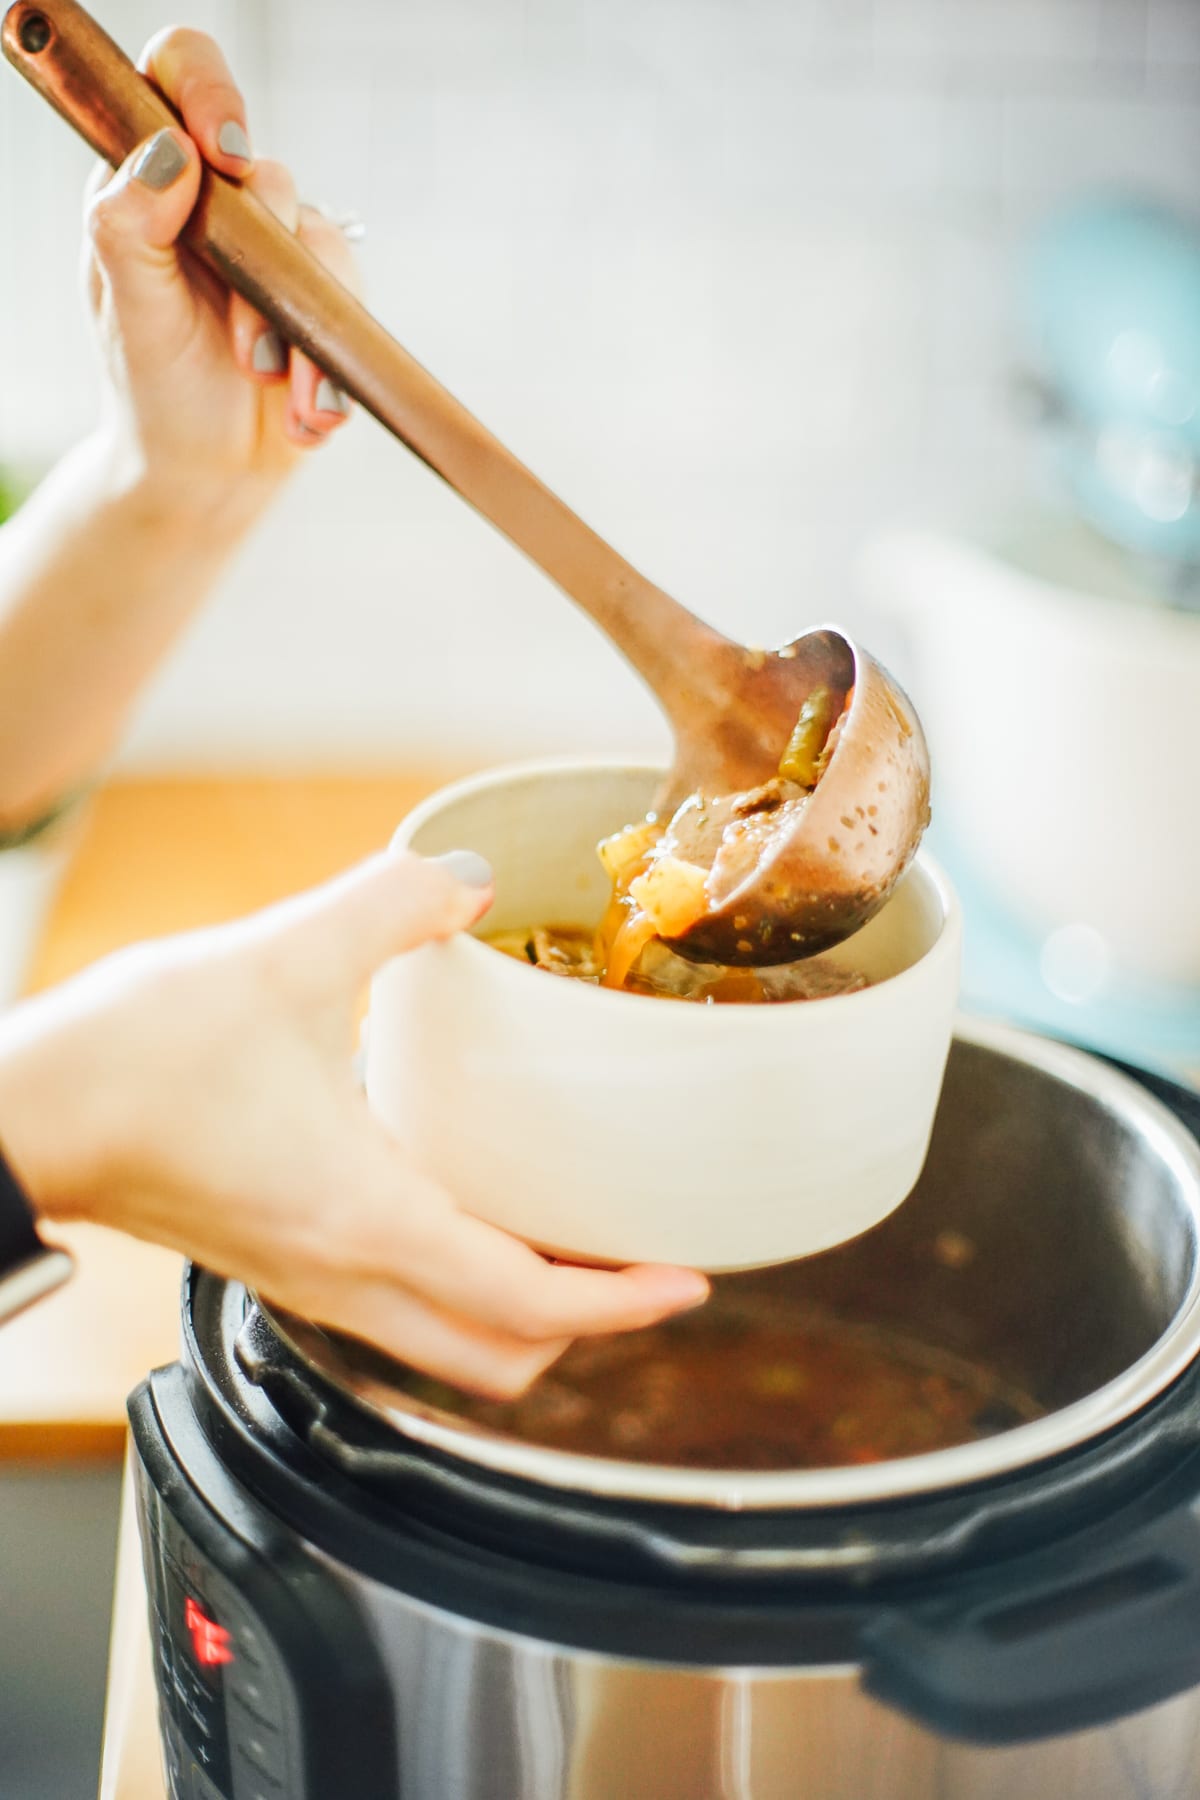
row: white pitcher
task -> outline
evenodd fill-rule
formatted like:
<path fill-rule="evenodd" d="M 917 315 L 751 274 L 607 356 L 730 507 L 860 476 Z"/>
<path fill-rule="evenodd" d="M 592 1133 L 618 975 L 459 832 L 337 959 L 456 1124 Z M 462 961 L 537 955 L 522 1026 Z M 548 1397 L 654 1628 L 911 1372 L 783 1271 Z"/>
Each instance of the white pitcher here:
<path fill-rule="evenodd" d="M 860 583 L 873 610 L 896 623 L 908 650 L 900 673 L 921 713 L 932 749 L 934 816 L 1015 920 L 1038 933 L 1084 924 L 1100 935 L 1117 971 L 1200 988 L 1200 616 L 1154 604 L 1122 589 L 1119 575 L 1088 585 L 1043 572 L 967 541 L 906 531 L 877 539 L 860 559 Z"/>

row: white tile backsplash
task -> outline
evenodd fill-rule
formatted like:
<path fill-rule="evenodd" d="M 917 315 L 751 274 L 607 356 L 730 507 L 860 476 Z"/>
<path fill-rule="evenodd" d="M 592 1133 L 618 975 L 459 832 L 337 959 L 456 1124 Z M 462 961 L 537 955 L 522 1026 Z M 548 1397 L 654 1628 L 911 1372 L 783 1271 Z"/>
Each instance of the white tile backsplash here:
<path fill-rule="evenodd" d="M 1005 194 L 1018 218 L 1061 201 L 1082 187 L 1103 184 L 1144 189 L 1194 209 L 1200 194 L 1200 104 L 1182 99 L 1106 97 L 1036 97 L 1012 98 L 1005 103 L 1003 177 Z"/>
<path fill-rule="evenodd" d="M 1147 60 L 1153 70 L 1162 65 L 1174 67 L 1195 78 L 1200 71 L 1200 7 L 1195 0 L 1148 0 L 1146 43 Z"/>
<path fill-rule="evenodd" d="M 857 625 L 863 608 L 848 573 L 862 538 L 885 524 L 951 517 L 1019 489 L 1029 460 L 1006 393 L 1013 356 L 1013 258 L 1024 229 L 1048 207 L 1087 183 L 1130 182 L 1194 203 L 1200 190 L 1200 0 L 341 0 L 191 0 L 186 21 L 219 35 L 246 90 L 257 147 L 291 163 L 303 194 L 367 218 L 361 255 L 369 302 L 401 340 L 621 550 L 704 615 L 750 641 L 773 641 L 825 617 Z M 157 681 L 132 730 L 127 757 L 142 764 L 267 763 L 661 745 L 662 727 L 642 691 L 547 583 L 371 422 L 360 418 L 342 443 L 312 461 Z M 0 460 L 45 461 L 88 424 L 96 380 L 76 287 L 80 187 L 89 157 L 7 69 L 0 85 Z M 166 17 L 156 0 L 94 0 L 105 25 L 132 52 Z"/>

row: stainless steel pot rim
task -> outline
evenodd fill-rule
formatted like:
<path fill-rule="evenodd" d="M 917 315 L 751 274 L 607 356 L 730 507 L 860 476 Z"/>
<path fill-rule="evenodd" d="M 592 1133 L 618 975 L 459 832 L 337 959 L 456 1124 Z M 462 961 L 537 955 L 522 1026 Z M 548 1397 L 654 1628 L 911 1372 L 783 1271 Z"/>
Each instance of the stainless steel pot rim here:
<path fill-rule="evenodd" d="M 1130 1418 L 1170 1385 L 1200 1351 L 1200 1257 L 1173 1318 L 1150 1350 L 1115 1378 L 1078 1401 L 1040 1419 L 978 1442 L 890 1462 L 815 1470 L 753 1471 L 683 1469 L 541 1448 L 415 1401 L 402 1391 L 357 1371 L 337 1341 L 316 1327 L 262 1305 L 280 1339 L 311 1370 L 412 1441 L 472 1465 L 538 1485 L 603 1498 L 736 1510 L 818 1510 L 906 1499 L 980 1483 L 1025 1470 L 1083 1444 Z M 1133 1118 L 1189 1195 L 1196 1235 L 1200 1235 L 1200 1146 L 1167 1107 L 1130 1078 L 1085 1052 L 1006 1024 L 959 1015 L 956 1038 L 1031 1065 Z"/>

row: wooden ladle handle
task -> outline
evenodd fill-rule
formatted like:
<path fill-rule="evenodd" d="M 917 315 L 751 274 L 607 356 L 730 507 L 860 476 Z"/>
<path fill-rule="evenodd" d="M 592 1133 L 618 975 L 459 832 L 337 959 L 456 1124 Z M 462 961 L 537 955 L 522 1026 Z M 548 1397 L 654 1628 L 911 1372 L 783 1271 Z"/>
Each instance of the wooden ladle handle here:
<path fill-rule="evenodd" d="M 184 236 L 189 248 L 531 559 L 610 636 L 659 697 L 670 718 L 683 724 L 694 707 L 700 670 L 727 642 L 642 576 L 574 514 L 443 388 L 251 193 L 207 165 Z M 180 124 L 167 102 L 76 0 L 18 0 L 5 13 L 1 37 L 7 58 L 108 163 L 118 166 L 134 147 L 161 128 Z"/>

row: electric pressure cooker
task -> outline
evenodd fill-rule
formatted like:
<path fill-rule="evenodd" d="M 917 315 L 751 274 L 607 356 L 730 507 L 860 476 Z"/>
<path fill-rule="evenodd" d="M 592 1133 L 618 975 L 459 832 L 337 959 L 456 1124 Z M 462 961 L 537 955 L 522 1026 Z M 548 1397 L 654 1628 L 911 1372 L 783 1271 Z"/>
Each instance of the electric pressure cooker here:
<path fill-rule="evenodd" d="M 963 1023 L 955 1040 L 927 1166 L 913 1195 L 881 1227 L 820 1257 L 722 1280 L 770 1302 L 894 1324 L 957 1357 L 983 1359 L 1041 1399 L 1042 1415 L 950 1448 L 873 1464 L 746 1471 L 589 1455 L 531 1444 L 421 1399 L 415 1377 L 365 1348 L 274 1313 L 241 1286 L 192 1267 L 185 1276 L 181 1360 L 151 1376 L 131 1398 L 134 1460 L 166 1768 L 174 1800 L 935 1800 L 1196 1800 L 1200 1779 L 1200 1096 L 1007 1027 Z"/>

